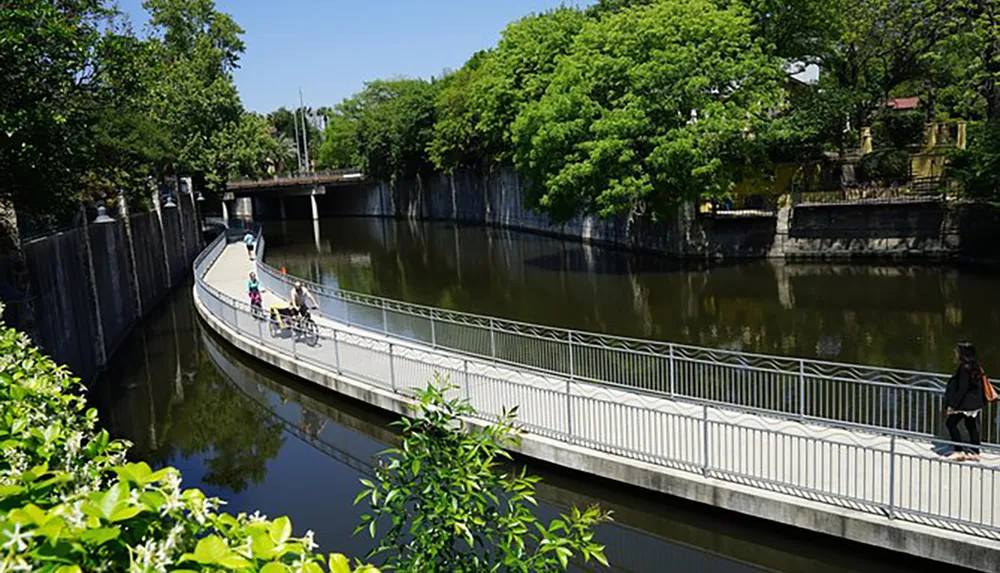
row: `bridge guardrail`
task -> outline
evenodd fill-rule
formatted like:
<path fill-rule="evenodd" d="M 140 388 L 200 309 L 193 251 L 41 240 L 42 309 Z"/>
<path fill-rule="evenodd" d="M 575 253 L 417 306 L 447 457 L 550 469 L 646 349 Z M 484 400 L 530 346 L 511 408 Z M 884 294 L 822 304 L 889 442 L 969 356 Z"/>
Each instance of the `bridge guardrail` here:
<path fill-rule="evenodd" d="M 900 519 L 1000 541 L 1000 466 L 994 464 L 968 465 L 929 454 L 933 439 L 884 428 L 866 435 L 850 424 L 819 426 L 768 418 L 765 412 L 706 402 L 677 408 L 670 396 L 625 392 L 609 385 L 577 379 L 545 377 L 532 370 L 518 371 L 499 361 L 495 366 L 483 357 L 403 341 L 390 334 L 320 324 L 318 341 L 313 345 L 298 342 L 298 337 L 271 337 L 265 322 L 253 316 L 248 303 L 233 299 L 205 282 L 204 275 L 226 244 L 220 236 L 195 263 L 197 298 L 209 313 L 233 331 L 295 361 L 358 380 L 398 394 L 412 396 L 416 391 L 408 385 L 424 383 L 436 372 L 449 377 L 455 386 L 450 393 L 468 399 L 484 420 L 495 418 L 503 405 L 520 405 L 518 421 L 530 433 L 634 460 L 893 519 Z M 1000 446 L 982 446 L 984 460 L 1000 458 Z"/>
<path fill-rule="evenodd" d="M 301 185 L 326 182 L 332 179 L 363 178 L 364 174 L 360 169 L 353 168 L 331 170 L 311 172 L 298 172 L 287 175 L 277 175 L 270 178 L 258 179 L 239 178 L 227 182 L 227 189 L 246 189 L 258 187 Z"/>
<path fill-rule="evenodd" d="M 950 376 L 943 374 L 732 351 L 571 330 L 420 305 L 337 289 L 284 274 L 263 262 L 263 238 L 259 241 L 258 270 L 264 288 L 286 294 L 295 280 L 301 280 L 317 297 L 322 314 L 347 324 L 444 349 L 573 379 L 632 389 L 656 395 L 736 406 L 803 420 L 833 421 L 877 429 L 892 429 L 920 435 L 943 435 L 943 392 Z M 1000 443 L 997 417 L 981 416 L 983 443 Z"/>

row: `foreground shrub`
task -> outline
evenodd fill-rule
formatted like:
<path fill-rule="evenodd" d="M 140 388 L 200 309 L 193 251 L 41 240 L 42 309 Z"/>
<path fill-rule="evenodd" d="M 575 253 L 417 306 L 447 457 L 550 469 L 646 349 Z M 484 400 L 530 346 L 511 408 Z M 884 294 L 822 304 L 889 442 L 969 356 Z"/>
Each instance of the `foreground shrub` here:
<path fill-rule="evenodd" d="M 285 516 L 271 521 L 262 516 L 219 512 L 222 502 L 195 489 L 182 489 L 180 472 L 168 467 L 154 472 L 146 463 L 124 463 L 128 443 L 110 439 L 106 431 L 97 429 L 97 411 L 87 407 L 81 382 L 41 353 L 21 334 L 0 324 L 0 484 L 0 571 L 34 571 L 60 573 L 115 571 L 145 572 L 230 570 L 269 573 L 289 571 L 348 573 L 352 569 L 344 555 L 318 556 L 312 532 L 293 538 L 291 522 Z M 377 573 L 374 567 L 358 566 L 356 573 Z"/>
<path fill-rule="evenodd" d="M 586 563 L 592 558 L 606 566 L 604 547 L 594 542 L 593 526 L 610 519 L 610 514 L 594 506 L 582 512 L 576 508 L 546 525 L 537 520 L 530 507 L 535 505 L 535 485 L 541 479 L 511 467 L 511 456 L 505 449 L 516 445 L 520 435 L 514 424 L 515 409 L 505 413 L 492 425 L 462 429 L 459 419 L 476 414 L 467 402 L 446 397 L 453 387 L 441 383 L 429 385 L 419 396 L 413 419 L 404 418 L 394 424 L 403 431 L 402 446 L 384 452 L 376 471 L 376 481 L 362 480 L 365 488 L 354 501 L 368 500 L 372 513 L 364 516 L 357 532 L 366 531 L 374 538 L 380 532 L 379 543 L 368 557 L 383 556 L 385 569 L 405 573 L 554 572 L 565 571 L 572 557 L 581 556 Z"/>

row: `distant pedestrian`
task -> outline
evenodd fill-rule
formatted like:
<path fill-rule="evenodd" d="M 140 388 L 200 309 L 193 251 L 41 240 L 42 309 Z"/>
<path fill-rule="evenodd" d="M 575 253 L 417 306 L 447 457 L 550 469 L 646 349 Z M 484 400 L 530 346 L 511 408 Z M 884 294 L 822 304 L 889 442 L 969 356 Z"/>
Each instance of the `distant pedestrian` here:
<path fill-rule="evenodd" d="M 983 369 L 977 357 L 975 346 L 968 342 L 961 342 L 956 347 L 956 357 L 958 364 L 956 371 L 949 381 L 944 396 L 946 424 L 952 442 L 956 442 L 955 451 L 950 458 L 960 461 L 978 461 L 980 440 L 978 420 L 985 403 L 985 386 L 988 382 Z M 961 445 L 962 439 L 958 429 L 959 423 L 964 423 L 969 435 L 968 446 Z"/>
<path fill-rule="evenodd" d="M 254 261 L 254 249 L 255 239 L 252 231 L 248 229 L 243 239 L 247 249 L 249 259 Z"/>

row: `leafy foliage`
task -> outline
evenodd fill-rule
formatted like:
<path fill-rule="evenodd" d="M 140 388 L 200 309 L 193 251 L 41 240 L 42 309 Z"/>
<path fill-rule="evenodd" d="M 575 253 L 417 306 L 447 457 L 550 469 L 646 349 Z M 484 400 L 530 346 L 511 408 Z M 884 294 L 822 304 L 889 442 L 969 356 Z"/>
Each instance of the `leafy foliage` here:
<path fill-rule="evenodd" d="M 763 45 L 752 37 L 752 27 L 743 8 L 718 9 L 710 0 L 662 0 L 647 6 L 618 12 L 586 25 L 577 38 L 571 53 L 559 61 L 551 85 L 540 99 L 527 105 L 514 123 L 515 163 L 533 184 L 531 199 L 558 220 L 582 211 L 594 211 L 604 216 L 650 208 L 654 213 L 665 214 L 675 203 L 705 195 L 718 196 L 728 192 L 744 166 L 760 156 L 758 140 L 749 135 L 759 130 L 771 109 L 782 101 L 780 61 L 764 53 Z"/>
<path fill-rule="evenodd" d="M 389 181 L 398 175 L 411 175 L 427 171 L 430 167 L 426 150 L 433 136 L 435 87 L 427 81 L 416 79 L 399 79 L 395 80 L 378 80 L 368 83 L 357 99 L 353 112 L 356 118 L 355 135 L 362 168 L 371 175 Z"/>
<path fill-rule="evenodd" d="M 1000 120 L 974 125 L 971 135 L 971 143 L 966 150 L 955 152 L 946 174 L 960 183 L 966 196 L 977 199 L 1000 200 Z"/>
<path fill-rule="evenodd" d="M 874 151 L 863 156 L 858 165 L 858 176 L 861 181 L 870 182 L 881 182 L 885 183 L 896 182 L 906 179 L 909 173 L 909 155 L 905 150 L 893 148 L 887 148 Z"/>
<path fill-rule="evenodd" d="M 169 467 L 154 471 L 144 463 L 124 463 L 128 444 L 111 440 L 105 430 L 96 430 L 97 413 L 85 404 L 82 384 L 35 349 L 21 333 L 0 327 L 0 400 L 5 404 L 0 424 L 0 569 L 66 573 L 106 570 L 141 572 L 238 570 L 271 573 L 294 570 L 315 572 L 348 573 L 352 568 L 344 555 L 316 556 L 312 532 L 293 538 L 291 522 L 285 516 L 270 521 L 257 514 L 235 516 L 216 511 L 222 501 L 207 497 L 198 489 L 182 489 L 180 472 Z M 354 572 L 377 573 L 374 567 L 360 565 Z"/>
<path fill-rule="evenodd" d="M 375 481 L 361 480 L 365 487 L 354 502 L 368 501 L 372 513 L 364 516 L 356 532 L 367 531 L 373 538 L 381 531 L 378 545 L 371 555 L 384 555 L 386 569 L 403 573 L 463 573 L 528 571 L 542 573 L 565 571 L 571 558 L 578 555 L 607 565 L 602 546 L 593 542 L 593 526 L 611 518 L 595 506 L 581 512 L 576 508 L 545 526 L 530 511 L 535 502 L 535 485 L 541 479 L 510 467 L 511 457 L 504 449 L 517 443 L 518 432 L 514 424 L 515 410 L 504 413 L 494 424 L 462 429 L 460 418 L 474 415 L 474 411 L 466 402 L 446 397 L 453 388 L 438 380 L 420 393 L 413 419 L 405 418 L 396 423 L 403 433 L 402 446 L 384 452 Z"/>

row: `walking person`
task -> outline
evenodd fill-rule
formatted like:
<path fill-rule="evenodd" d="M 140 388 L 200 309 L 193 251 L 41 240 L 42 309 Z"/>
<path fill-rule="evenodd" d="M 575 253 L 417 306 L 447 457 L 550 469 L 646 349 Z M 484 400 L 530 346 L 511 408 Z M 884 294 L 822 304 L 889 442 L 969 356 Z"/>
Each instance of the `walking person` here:
<path fill-rule="evenodd" d="M 946 422 L 951 441 L 955 443 L 955 450 L 949 458 L 959 461 L 979 461 L 979 451 L 980 440 L 978 420 L 985 403 L 985 386 L 988 382 L 985 377 L 984 371 L 977 357 L 975 346 L 968 342 L 961 342 L 956 347 L 956 357 L 958 364 L 956 371 L 947 384 L 944 398 Z M 958 429 L 959 423 L 964 423 L 969 435 L 968 445 L 962 445 L 962 438 Z"/>
<path fill-rule="evenodd" d="M 255 239 L 252 231 L 248 229 L 243 239 L 247 249 L 248 255 L 249 260 L 254 260 L 254 255 Z"/>
<path fill-rule="evenodd" d="M 255 316 L 263 316 L 262 303 L 261 289 L 259 281 L 255 272 L 251 271 L 247 282 L 247 290 L 250 301 L 252 313 Z"/>

